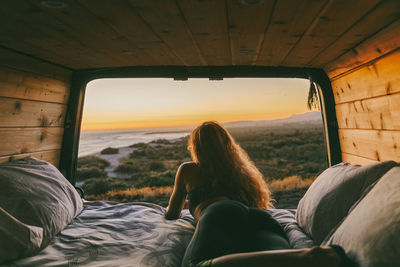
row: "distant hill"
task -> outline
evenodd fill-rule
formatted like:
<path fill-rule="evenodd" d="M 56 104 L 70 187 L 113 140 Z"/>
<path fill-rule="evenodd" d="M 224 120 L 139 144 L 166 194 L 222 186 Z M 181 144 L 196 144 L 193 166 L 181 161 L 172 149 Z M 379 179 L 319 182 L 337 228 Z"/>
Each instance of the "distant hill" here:
<path fill-rule="evenodd" d="M 226 123 L 222 124 L 227 128 L 252 127 L 275 126 L 294 125 L 317 124 L 322 124 L 322 115 L 318 110 L 313 112 L 308 112 L 303 114 L 299 114 L 293 115 L 287 118 L 268 120 L 246 121 L 238 121 Z"/>

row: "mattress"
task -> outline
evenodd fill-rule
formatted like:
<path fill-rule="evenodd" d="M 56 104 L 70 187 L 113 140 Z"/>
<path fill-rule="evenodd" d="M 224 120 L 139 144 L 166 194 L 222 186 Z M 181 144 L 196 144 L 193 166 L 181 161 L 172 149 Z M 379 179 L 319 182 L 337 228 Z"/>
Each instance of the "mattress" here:
<path fill-rule="evenodd" d="M 19 260 L 1 266 L 134 266 L 144 267 L 149 266 L 157 267 L 162 266 L 180 266 L 182 257 L 195 229 L 194 219 L 187 210 L 183 210 L 181 218 L 177 220 L 168 220 L 164 219 L 165 208 L 155 204 L 138 202 L 134 203 L 121 203 L 101 201 L 86 201 L 82 212 L 61 232 L 53 239 L 49 246 L 35 256 Z M 293 210 L 274 209 L 269 211 L 283 226 L 293 248 L 309 247 L 313 245 L 312 240 L 307 237 L 296 224 Z"/>

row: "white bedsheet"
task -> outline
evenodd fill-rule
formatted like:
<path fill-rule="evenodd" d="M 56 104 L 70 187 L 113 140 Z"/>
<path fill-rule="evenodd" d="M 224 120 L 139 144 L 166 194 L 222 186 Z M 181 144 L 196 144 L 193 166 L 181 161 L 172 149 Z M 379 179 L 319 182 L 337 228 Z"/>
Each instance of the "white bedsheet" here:
<path fill-rule="evenodd" d="M 1 266 L 122 266 L 143 267 L 150 266 L 154 267 L 169 266 L 179 267 L 186 248 L 191 238 L 195 228 L 193 218 L 187 210 L 183 210 L 181 219 L 171 221 L 164 218 L 165 208 L 155 204 L 147 203 L 121 203 L 98 201 L 87 201 L 81 214 L 77 218 L 52 240 L 49 246 L 35 256 L 19 260 Z M 295 248 L 311 247 L 313 243 L 301 230 L 297 225 L 293 210 L 274 209 L 269 211 L 283 226 L 291 245 Z"/>
<path fill-rule="evenodd" d="M 165 208 L 155 204 L 145 203 L 119 203 L 99 201 L 84 202 L 84 209 L 78 217 L 60 233 L 52 241 L 48 247 L 35 256 L 19 260 L 4 266 L 134 266 L 180 266 L 182 257 L 194 231 L 193 220 L 189 213 L 185 210 L 181 219 L 171 221 L 164 219 Z"/>

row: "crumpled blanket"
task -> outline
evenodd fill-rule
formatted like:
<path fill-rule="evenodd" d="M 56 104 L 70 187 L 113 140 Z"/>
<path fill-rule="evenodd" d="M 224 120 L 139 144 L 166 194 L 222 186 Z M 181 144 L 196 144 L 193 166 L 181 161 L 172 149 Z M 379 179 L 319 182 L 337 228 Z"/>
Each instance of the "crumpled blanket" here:
<path fill-rule="evenodd" d="M 165 208 L 155 204 L 139 202 L 133 203 L 121 203 L 101 201 L 85 201 L 83 211 L 60 233 L 53 239 L 49 246 L 35 256 L 19 260 L 1 266 L 126 266 L 139 267 L 180 266 L 186 248 L 196 227 L 194 221 L 188 210 L 183 210 L 181 218 L 177 220 L 168 220 L 164 219 Z M 311 247 L 314 243 L 301 230 L 296 223 L 295 210 L 272 209 L 267 211 L 282 224 L 292 247 L 297 248 Z"/>

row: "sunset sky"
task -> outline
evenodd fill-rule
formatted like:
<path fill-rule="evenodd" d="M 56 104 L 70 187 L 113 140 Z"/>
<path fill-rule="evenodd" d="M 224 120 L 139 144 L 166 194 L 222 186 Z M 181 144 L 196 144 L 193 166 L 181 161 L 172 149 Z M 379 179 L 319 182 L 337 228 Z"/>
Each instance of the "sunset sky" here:
<path fill-rule="evenodd" d="M 207 120 L 215 120 L 219 122 L 224 122 L 244 120 L 262 120 L 287 117 L 293 114 L 298 114 L 308 112 L 306 103 L 310 81 L 304 79 L 240 78 L 232 78 L 221 81 L 210 81 L 206 79 L 190 79 L 186 81 L 175 81 L 171 79 L 160 78 L 154 79 L 144 78 L 136 79 L 101 79 L 90 82 L 87 87 L 83 115 L 82 130 L 128 129 L 136 128 L 171 127 L 180 126 L 195 125 Z"/>

